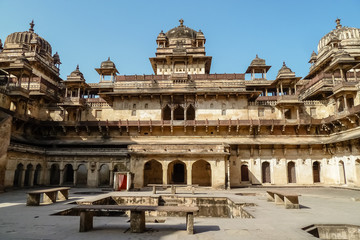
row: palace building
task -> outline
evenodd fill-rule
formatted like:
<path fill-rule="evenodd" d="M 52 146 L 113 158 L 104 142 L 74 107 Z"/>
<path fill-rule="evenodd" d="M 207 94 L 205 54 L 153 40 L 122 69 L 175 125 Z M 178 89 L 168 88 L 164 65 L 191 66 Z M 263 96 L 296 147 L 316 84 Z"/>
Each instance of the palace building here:
<path fill-rule="evenodd" d="M 47 41 L 36 33 L 32 21 L 29 31 L 11 33 L 0 46 L 0 188 L 46 185 L 109 187 L 115 185 L 114 176 L 119 173 L 127 176 L 132 188 L 141 188 L 153 183 L 162 184 L 197 184 L 220 189 L 253 185 L 337 185 L 360 186 L 360 28 L 343 27 L 337 18 L 335 28 L 319 40 L 317 52 L 312 52 L 309 62 L 311 66 L 308 75 L 303 77 L 298 76 L 284 62 L 275 79 L 267 79 L 266 75 L 271 67 L 258 55 L 244 67 L 244 73 L 232 74 L 211 74 L 212 56 L 207 56 L 205 51 L 206 39 L 204 33 L 187 27 L 182 19 L 178 26 L 166 32 L 161 31 L 156 40 L 157 46 L 155 56 L 149 59 L 154 75 L 121 75 L 110 58 L 102 62 L 96 70 L 99 75 L 98 83 L 87 83 L 78 65 L 64 80 L 59 75 L 60 58 Z M 250 80 L 244 80 L 247 73 Z"/>

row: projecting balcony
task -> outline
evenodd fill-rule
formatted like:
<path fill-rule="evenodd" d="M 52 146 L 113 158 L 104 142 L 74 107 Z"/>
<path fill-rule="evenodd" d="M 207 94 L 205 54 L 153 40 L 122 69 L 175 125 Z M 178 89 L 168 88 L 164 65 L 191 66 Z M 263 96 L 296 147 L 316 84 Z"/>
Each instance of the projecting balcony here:
<path fill-rule="evenodd" d="M 16 96 L 25 98 L 29 98 L 29 91 L 27 89 L 20 87 L 22 86 L 10 84 L 9 85 L 7 88 L 8 92 L 8 95 L 12 96 Z"/>
<path fill-rule="evenodd" d="M 85 99 L 76 97 L 65 97 L 63 103 L 58 104 L 61 106 L 69 106 L 80 107 L 84 107 L 85 105 Z"/>
<path fill-rule="evenodd" d="M 356 86 L 357 82 L 341 82 L 341 83 L 336 85 L 336 86 L 333 87 L 333 93 L 335 94 L 341 92 L 346 92 L 344 91 L 351 92 L 355 92 L 359 89 Z"/>
<path fill-rule="evenodd" d="M 302 102 L 300 101 L 299 100 L 299 99 L 298 95 L 281 95 L 283 96 L 278 96 L 277 101 L 277 105 L 290 105 L 299 104 Z"/>

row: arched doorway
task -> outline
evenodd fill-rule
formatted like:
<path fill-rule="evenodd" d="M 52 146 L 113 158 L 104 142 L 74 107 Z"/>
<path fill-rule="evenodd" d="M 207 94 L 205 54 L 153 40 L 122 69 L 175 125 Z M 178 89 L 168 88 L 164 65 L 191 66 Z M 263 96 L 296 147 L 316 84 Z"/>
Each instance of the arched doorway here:
<path fill-rule="evenodd" d="M 343 161 L 339 161 L 339 176 L 340 184 L 346 184 L 345 168 L 344 163 Z"/>
<path fill-rule="evenodd" d="M 170 163 L 168 167 L 168 182 L 170 183 L 181 184 L 185 184 L 187 183 L 186 176 L 186 168 L 185 164 L 181 161 L 177 160 Z"/>
<path fill-rule="evenodd" d="M 171 109 L 167 104 L 163 109 L 163 114 L 162 112 L 163 118 L 163 120 L 171 120 Z"/>
<path fill-rule="evenodd" d="M 144 166 L 144 186 L 146 186 L 149 184 L 162 184 L 163 182 L 163 172 L 161 163 L 155 160 L 151 160 L 147 162 L 146 162 Z"/>
<path fill-rule="evenodd" d="M 17 187 L 21 187 L 22 176 L 23 172 L 23 168 L 24 168 L 23 164 L 19 163 L 17 166 L 17 167 L 15 171 L 14 177 L 13 186 Z"/>
<path fill-rule="evenodd" d="M 85 165 L 84 164 L 80 164 L 78 167 L 77 172 L 77 185 L 79 185 L 86 186 L 87 184 L 87 169 Z"/>
<path fill-rule="evenodd" d="M 320 163 L 317 161 L 316 160 L 313 164 L 313 179 L 314 183 L 320 183 Z"/>
<path fill-rule="evenodd" d="M 288 163 L 288 183 L 296 183 L 296 172 L 295 163 L 291 161 L 291 162 Z"/>
<path fill-rule="evenodd" d="M 51 165 L 50 174 L 50 184 L 53 185 L 59 185 L 60 183 L 60 172 L 59 165 L 57 164 L 53 164 Z"/>
<path fill-rule="evenodd" d="M 101 165 L 99 172 L 99 177 L 98 175 L 99 182 L 99 186 L 106 186 L 110 185 L 110 172 L 109 168 L 107 164 L 102 164 L 104 165 Z"/>
<path fill-rule="evenodd" d="M 262 182 L 265 183 L 271 183 L 270 167 L 270 166 L 269 162 L 263 162 L 262 165 Z"/>
<path fill-rule="evenodd" d="M 184 108 L 180 106 L 177 106 L 174 110 L 174 119 L 172 120 L 184 120 Z"/>
<path fill-rule="evenodd" d="M 24 185 L 25 186 L 31 186 L 31 177 L 33 169 L 33 165 L 32 164 L 28 164 L 25 172 Z"/>
<path fill-rule="evenodd" d="M 189 120 L 195 120 L 195 107 L 194 109 L 193 105 L 191 105 L 187 108 L 186 115 L 186 119 Z"/>
<path fill-rule="evenodd" d="M 34 176 L 33 185 L 40 185 L 41 183 L 41 172 L 42 168 L 40 164 L 37 164 L 36 168 L 35 169 Z"/>
<path fill-rule="evenodd" d="M 241 181 L 244 182 L 248 182 L 249 180 L 249 174 L 248 165 L 241 165 Z"/>
<path fill-rule="evenodd" d="M 70 164 L 66 164 L 64 168 L 64 174 L 63 178 L 64 184 L 69 185 L 73 185 L 74 181 L 74 175 L 73 166 Z"/>
<path fill-rule="evenodd" d="M 192 164 L 192 184 L 199 184 L 199 186 L 210 186 L 212 185 L 211 176 L 211 166 L 207 161 L 201 160 L 199 160 Z"/>

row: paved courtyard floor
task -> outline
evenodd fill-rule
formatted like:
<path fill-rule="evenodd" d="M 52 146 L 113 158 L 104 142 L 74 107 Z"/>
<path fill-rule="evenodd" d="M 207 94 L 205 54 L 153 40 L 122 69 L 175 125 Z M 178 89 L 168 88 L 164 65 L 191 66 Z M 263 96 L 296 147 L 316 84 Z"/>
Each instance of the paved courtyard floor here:
<path fill-rule="evenodd" d="M 312 224 L 349 224 L 360 225 L 360 190 L 326 187 L 301 187 L 290 189 L 300 194 L 301 209 L 287 209 L 266 200 L 266 188 L 242 188 L 227 190 L 214 190 L 203 188 L 197 190 L 195 196 L 212 196 L 227 197 L 237 202 L 255 203 L 255 207 L 247 207 L 246 210 L 255 217 L 251 219 L 233 218 L 214 218 L 196 217 L 194 226 L 195 234 L 191 235 L 186 234 L 185 217 L 167 217 L 164 223 L 146 223 L 147 231 L 143 233 L 130 233 L 128 217 L 94 217 L 94 229 L 89 232 L 79 232 L 79 216 L 51 216 L 51 214 L 73 207 L 72 202 L 96 196 L 95 191 L 99 194 L 109 194 L 98 189 L 82 188 L 71 188 L 69 200 L 53 204 L 38 206 L 26 206 L 26 189 L 9 191 L 0 194 L 0 239 L 60 239 L 64 240 L 71 239 L 140 239 L 221 239 L 225 240 L 232 239 L 318 239 L 300 229 Z M 117 195 L 124 196 L 134 195 L 139 196 L 150 196 L 153 192 L 149 191 L 123 192 L 110 192 Z M 179 196 L 192 196 L 189 191 L 180 191 Z M 160 191 L 160 194 L 170 194 L 170 188 L 166 191 Z M 244 192 L 246 196 L 237 195 Z M 245 193 L 256 193 L 249 196 Z"/>

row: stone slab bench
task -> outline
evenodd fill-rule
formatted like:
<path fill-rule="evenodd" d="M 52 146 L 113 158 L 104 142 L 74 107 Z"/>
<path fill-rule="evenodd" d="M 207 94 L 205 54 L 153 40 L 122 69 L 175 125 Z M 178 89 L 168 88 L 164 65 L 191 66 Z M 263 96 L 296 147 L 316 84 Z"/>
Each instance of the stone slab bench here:
<path fill-rule="evenodd" d="M 80 225 L 79 232 L 85 232 L 93 229 L 93 217 L 95 212 L 102 212 L 106 211 L 109 212 L 130 211 L 130 229 L 132 233 L 141 233 L 145 231 L 145 211 L 170 212 L 182 212 L 186 213 L 186 228 L 188 234 L 194 234 L 194 213 L 199 211 L 199 207 L 179 206 L 148 206 L 118 205 L 79 205 L 71 209 L 81 212 L 80 213 Z"/>
<path fill-rule="evenodd" d="M 268 201 L 275 202 L 275 204 L 284 204 L 286 209 L 299 209 L 299 201 L 298 197 L 301 196 L 301 195 L 283 191 L 267 191 L 267 197 Z"/>
<path fill-rule="evenodd" d="M 199 186 L 198 184 L 187 185 L 185 184 L 148 184 L 147 186 L 151 187 L 153 188 L 152 193 L 155 194 L 156 194 L 156 188 L 159 187 L 166 188 L 170 187 L 171 189 L 171 194 L 176 194 L 176 187 L 191 187 L 192 194 L 195 194 L 195 188 Z"/>
<path fill-rule="evenodd" d="M 39 206 L 41 201 L 41 195 L 43 195 L 43 200 L 42 202 L 47 204 L 50 203 L 54 203 L 58 200 L 67 200 L 69 195 L 69 191 L 70 187 L 61 187 L 57 188 L 53 188 L 49 189 L 38 190 L 27 192 L 27 206 Z"/>

